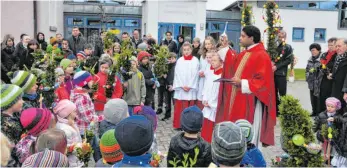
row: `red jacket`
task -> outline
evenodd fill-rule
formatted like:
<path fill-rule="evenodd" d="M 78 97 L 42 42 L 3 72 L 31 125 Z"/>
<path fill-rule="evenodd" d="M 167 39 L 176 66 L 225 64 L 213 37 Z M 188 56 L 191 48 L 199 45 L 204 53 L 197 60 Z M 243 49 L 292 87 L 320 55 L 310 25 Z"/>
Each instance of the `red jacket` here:
<path fill-rule="evenodd" d="M 67 99 L 69 100 L 70 98 L 69 92 L 66 90 L 65 85 L 64 83 L 61 83 L 59 87 L 54 91 L 56 96 L 56 100 L 54 101 L 59 102 L 60 100 Z"/>
<path fill-rule="evenodd" d="M 107 82 L 107 74 L 100 72 L 99 72 L 93 77 L 93 81 L 97 83 L 98 83 L 98 89 L 94 95 L 93 97 L 94 101 L 95 110 L 98 111 L 103 111 L 104 109 L 104 105 L 106 104 L 107 100 L 105 90 L 105 86 Z M 115 84 L 113 93 L 111 98 L 121 98 L 123 94 L 123 90 L 122 85 L 120 80 L 116 75 L 115 77 Z"/>

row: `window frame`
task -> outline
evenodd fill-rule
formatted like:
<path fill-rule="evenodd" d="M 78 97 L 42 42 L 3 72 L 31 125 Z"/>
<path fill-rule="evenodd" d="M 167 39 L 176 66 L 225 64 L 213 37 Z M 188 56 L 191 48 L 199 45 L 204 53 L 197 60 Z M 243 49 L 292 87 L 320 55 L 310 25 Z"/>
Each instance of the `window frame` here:
<path fill-rule="evenodd" d="M 303 27 L 293 27 L 292 30 L 292 41 L 295 42 L 304 42 L 305 40 L 305 28 Z M 301 30 L 302 32 L 302 38 L 298 39 L 300 38 L 295 38 L 294 35 L 295 30 Z"/>
<path fill-rule="evenodd" d="M 124 19 L 123 21 L 124 25 L 122 26 L 127 27 L 140 27 L 141 24 L 139 19 Z M 126 23 L 128 20 L 137 21 L 138 22 L 136 26 L 127 26 Z"/>
<path fill-rule="evenodd" d="M 337 27 L 338 25 L 338 30 L 347 30 L 347 24 L 346 27 L 341 27 L 341 21 L 342 17 L 341 19 L 342 11 L 345 11 L 345 15 L 347 15 L 347 7 L 346 9 L 342 9 L 342 5 L 343 1 L 339 1 L 338 16 L 338 23 Z M 345 0 L 346 2 L 347 4 L 347 1 Z M 345 17 L 346 19 L 346 16 Z"/>
<path fill-rule="evenodd" d="M 326 42 L 326 36 L 327 32 L 326 34 L 327 29 L 325 28 L 315 28 L 314 31 L 314 42 Z M 324 35 L 323 39 L 317 39 L 315 35 L 316 35 L 316 31 L 318 30 L 319 31 L 324 30 Z"/>

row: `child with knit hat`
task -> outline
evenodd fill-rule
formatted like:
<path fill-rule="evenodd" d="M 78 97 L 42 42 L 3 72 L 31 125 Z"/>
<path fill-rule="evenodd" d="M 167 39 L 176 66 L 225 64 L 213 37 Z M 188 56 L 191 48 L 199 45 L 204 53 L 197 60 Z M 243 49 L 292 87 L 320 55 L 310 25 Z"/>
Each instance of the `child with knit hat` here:
<path fill-rule="evenodd" d="M 94 100 L 95 109 L 98 115 L 102 114 L 104 110 L 104 107 L 106 103 L 109 98 L 106 97 L 106 87 L 112 87 L 107 85 L 108 76 L 109 74 L 110 68 L 112 65 L 112 60 L 108 58 L 99 61 L 99 72 L 93 77 L 93 81 L 98 84 L 98 88 L 93 98 Z M 114 83 L 112 84 L 113 90 L 111 99 L 117 98 L 121 98 L 123 94 L 123 90 L 122 85 L 120 79 L 116 76 L 114 76 Z"/>
<path fill-rule="evenodd" d="M 72 61 L 68 59 L 62 59 L 60 63 L 60 67 L 62 68 L 64 72 L 64 76 L 65 76 L 63 81 L 61 81 L 61 85 L 64 86 L 69 95 L 70 95 L 72 89 L 73 91 L 74 87 L 74 86 L 72 82 L 73 79 L 74 69 Z"/>
<path fill-rule="evenodd" d="M 43 151 L 32 155 L 25 160 L 22 166 L 23 167 L 30 167 L 28 168 L 37 167 L 69 167 L 69 165 L 68 158 L 63 154 L 59 152 L 47 149 Z"/>
<path fill-rule="evenodd" d="M 77 57 L 72 53 L 68 55 L 67 58 L 68 59 L 72 61 L 72 65 L 75 69 L 76 67 Z"/>
<path fill-rule="evenodd" d="M 12 84 L 16 85 L 22 88 L 24 93 L 23 96 L 24 103 L 23 104 L 23 110 L 33 107 L 36 108 L 41 108 L 41 106 L 44 107 L 44 106 L 42 103 L 42 98 L 40 98 L 40 94 L 39 96 L 37 92 L 38 87 L 36 83 L 37 81 L 37 77 L 33 74 L 30 73 L 26 71 L 17 71 L 15 72 L 14 72 L 12 80 L 11 79 Z"/>
<path fill-rule="evenodd" d="M 137 65 L 137 61 L 136 57 L 132 57 L 131 60 L 131 78 L 125 82 L 123 84 L 126 90 L 124 94 L 123 99 L 127 102 L 129 111 L 129 115 L 131 116 L 133 112 L 133 108 L 140 105 L 144 105 L 145 101 L 146 93 L 145 79 L 143 73 L 138 70 Z"/>
<path fill-rule="evenodd" d="M 256 167 L 266 167 L 266 162 L 260 150 L 252 143 L 251 144 L 254 134 L 253 127 L 251 123 L 249 121 L 242 119 L 240 119 L 235 122 L 235 124 L 239 127 L 240 127 L 247 141 L 247 150 L 241 162 L 241 166 L 243 167 L 247 167 L 251 166 Z"/>
<path fill-rule="evenodd" d="M 148 52 L 144 51 L 140 51 L 138 54 L 137 58 L 139 62 L 139 69 L 142 73 L 145 79 L 146 90 L 146 94 L 145 101 L 144 105 L 148 106 L 152 106 L 153 109 L 154 107 L 154 97 L 156 86 L 156 81 L 158 81 L 154 78 L 153 73 L 149 64 L 149 59 L 150 55 Z"/>
<path fill-rule="evenodd" d="M 69 100 L 64 99 L 57 103 L 53 110 L 54 112 L 57 116 L 58 121 L 56 125 L 56 128 L 61 130 L 65 133 L 67 141 L 67 145 L 68 147 L 78 143 L 82 143 L 81 134 L 75 122 L 75 119 L 77 114 L 76 109 L 76 105 L 72 102 Z M 75 153 L 69 153 L 68 155 L 70 166 L 76 166 L 80 165 L 78 158 L 77 158 Z"/>
<path fill-rule="evenodd" d="M 211 163 L 211 165 L 216 164 L 220 167 L 240 167 L 240 164 L 246 152 L 247 143 L 246 139 L 243 135 L 242 129 L 235 124 L 235 123 L 228 121 L 224 122 L 222 122 L 216 125 L 214 128 L 211 146 L 212 150 L 212 158 L 214 163 Z"/>
<path fill-rule="evenodd" d="M 123 158 L 123 154 L 116 138 L 116 134 L 115 129 L 110 129 L 103 134 L 100 140 L 100 148 L 102 156 L 102 158 L 96 163 L 95 167 L 111 167 L 116 163 L 122 160 Z"/>
<path fill-rule="evenodd" d="M 17 143 L 20 139 L 20 137 L 22 133 L 22 126 L 20 122 L 20 113 L 18 113 L 22 111 L 23 102 L 22 97 L 23 93 L 22 89 L 18 86 L 11 84 L 1 84 L 1 97 L 0 101 L 1 109 L 1 130 L 12 142 Z"/>
<path fill-rule="evenodd" d="M 152 155 L 148 152 L 152 144 L 154 137 L 154 132 L 152 123 L 144 116 L 134 115 L 136 116 L 131 116 L 123 120 L 116 126 L 115 133 L 116 138 L 119 144 L 124 156 L 122 160 L 114 165 L 115 168 L 120 167 L 151 167 L 149 164 L 151 160 Z"/>
<path fill-rule="evenodd" d="M 47 109 L 33 108 L 29 108 L 21 112 L 21 114 L 20 121 L 23 127 L 27 132 L 27 133 L 16 145 L 16 152 L 20 162 L 23 163 L 25 159 L 29 156 L 34 153 L 35 142 L 38 135 L 42 132 L 49 128 L 49 127 L 51 123 L 52 116 L 51 112 Z"/>
<path fill-rule="evenodd" d="M 157 127 L 158 121 L 156 113 L 150 106 L 138 106 L 134 108 L 134 115 L 141 115 L 145 116 L 148 120 L 150 120 L 153 126 L 154 134 L 154 139 L 151 147 L 149 151 L 149 153 L 158 153 L 158 147 L 157 143 L 156 136 L 155 132 Z"/>
<path fill-rule="evenodd" d="M 196 163 L 193 167 L 206 167 L 210 164 L 212 160 L 211 153 L 211 145 L 205 141 L 202 137 L 199 136 L 199 133 L 201 130 L 203 122 L 203 115 L 200 109 L 196 106 L 192 106 L 183 110 L 181 114 L 181 120 L 180 118 L 181 128 L 185 131 L 178 134 L 171 139 L 167 159 L 167 164 L 169 167 L 174 166 L 169 161 L 174 161 L 174 157 L 177 160 L 184 160 L 184 154 L 189 153 L 189 158 L 194 159 L 195 153 L 195 148 L 199 148 L 199 152 Z M 177 166 L 183 166 L 182 162 L 178 162 Z"/>
<path fill-rule="evenodd" d="M 99 127 L 99 137 L 101 138 L 102 135 L 107 131 L 111 129 L 115 129 L 117 124 L 124 119 L 128 117 L 129 117 L 128 108 L 128 106 L 126 102 L 122 99 L 115 98 L 117 99 L 112 99 L 108 101 L 105 105 L 104 112 L 104 120 L 100 122 Z"/>

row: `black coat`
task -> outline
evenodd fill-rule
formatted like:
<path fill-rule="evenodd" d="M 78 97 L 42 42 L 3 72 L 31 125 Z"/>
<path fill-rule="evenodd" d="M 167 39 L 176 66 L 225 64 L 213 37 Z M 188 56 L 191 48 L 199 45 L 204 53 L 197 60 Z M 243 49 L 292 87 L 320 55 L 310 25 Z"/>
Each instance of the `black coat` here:
<path fill-rule="evenodd" d="M 39 41 L 38 39 L 39 47 L 39 48 L 45 51 L 46 51 L 47 47 L 47 42 L 45 41 Z"/>
<path fill-rule="evenodd" d="M 194 167 L 208 167 L 211 162 L 212 162 L 211 149 L 211 145 L 204 140 L 199 136 L 198 138 L 190 138 L 184 137 L 184 132 L 178 134 L 171 139 L 168 153 L 167 158 L 167 164 L 168 168 L 174 166 L 169 163 L 170 161 L 174 161 L 174 158 L 176 158 L 176 162 L 178 160 L 184 161 L 183 154 L 188 153 L 189 153 L 189 158 L 194 159 L 195 154 L 194 150 L 196 147 L 199 148 L 199 153 L 197 159 L 197 161 Z M 179 166 L 183 166 L 181 162 L 180 162 L 176 165 Z M 188 160 L 189 163 L 189 159 Z"/>
<path fill-rule="evenodd" d="M 13 54 L 14 55 L 13 60 L 15 64 L 17 64 L 20 70 L 23 70 L 24 66 L 25 64 L 26 66 L 26 63 L 28 55 L 28 50 L 24 47 L 22 42 L 21 42 L 16 45 L 16 48 Z M 32 67 L 27 67 L 30 68 Z"/>
<path fill-rule="evenodd" d="M 320 70 L 321 64 L 319 58 L 319 56 L 315 57 L 311 56 L 311 57 L 308 61 L 308 63 L 306 69 L 306 80 L 308 84 L 309 89 L 313 91 L 315 96 L 319 96 L 319 89 L 318 74 Z"/>
<path fill-rule="evenodd" d="M 72 50 L 75 56 L 79 51 L 83 51 L 84 50 L 84 46 L 86 43 L 86 42 L 85 38 L 80 35 L 76 38 L 72 36 L 68 38 L 69 46 L 70 50 Z"/>
<path fill-rule="evenodd" d="M 337 141 L 337 145 L 339 150 L 336 151 L 342 156 L 346 158 L 347 158 L 347 112 L 342 115 L 342 116 L 334 118 L 334 123 L 336 123 L 339 128 L 339 136 Z"/>
<path fill-rule="evenodd" d="M 345 53 L 343 57 L 338 62 L 337 58 L 333 69 L 333 77 L 332 92 L 331 96 L 337 98 L 341 101 L 342 105 L 342 107 L 346 107 L 346 103 L 343 99 L 343 95 L 344 93 L 342 92 L 344 83 L 346 77 L 347 71 L 347 53 Z"/>
<path fill-rule="evenodd" d="M 104 51 L 104 44 L 101 38 L 99 38 L 95 43 L 94 51 L 93 55 L 99 57 L 104 53 L 103 49 Z"/>
<path fill-rule="evenodd" d="M 141 38 L 136 42 L 135 38 L 130 39 L 132 40 L 132 44 L 133 43 L 135 48 L 137 49 L 139 44 L 141 44 L 143 41 Z"/>
<path fill-rule="evenodd" d="M 327 125 L 328 124 L 327 119 L 329 118 L 327 112 L 328 111 L 326 111 L 319 113 L 319 114 L 315 119 L 314 125 L 313 127 L 313 131 L 316 132 L 317 140 L 321 141 L 319 142 L 324 142 L 324 138 L 321 134 L 322 125 L 325 124 Z M 336 129 L 340 129 L 341 126 L 335 123 L 333 123 L 333 128 Z M 336 113 L 333 118 L 335 119 L 336 118 L 340 118 L 341 116 L 340 114 Z M 334 138 L 335 142 L 337 139 L 338 138 Z"/>
<path fill-rule="evenodd" d="M 174 52 L 174 53 L 178 54 L 177 46 L 176 42 L 172 40 L 169 41 L 166 39 L 161 42 L 160 46 L 164 45 L 168 46 L 170 52 Z"/>
<path fill-rule="evenodd" d="M 173 86 L 174 76 L 176 63 L 172 63 L 168 65 L 168 67 L 169 65 L 168 70 L 169 68 L 166 80 L 166 85 L 170 85 Z"/>
<path fill-rule="evenodd" d="M 12 60 L 13 55 L 12 55 L 14 52 L 14 48 L 5 48 L 1 50 L 1 80 L 2 80 L 6 83 L 11 83 L 10 80 L 10 79 L 7 75 L 7 73 L 11 71 L 14 65 L 14 62 Z"/>
<path fill-rule="evenodd" d="M 275 72 L 275 76 L 287 76 L 288 66 L 292 61 L 293 59 L 293 51 L 292 47 L 288 44 L 287 43 L 284 47 L 284 54 L 282 53 L 283 47 L 281 43 L 277 48 L 278 55 L 280 56 L 282 54 L 281 58 L 275 63 L 275 64 L 277 68 Z"/>
<path fill-rule="evenodd" d="M 347 93 L 347 73 L 345 79 L 343 89 L 342 91 L 345 93 Z"/>
<path fill-rule="evenodd" d="M 153 85 L 156 83 L 152 80 L 154 77 L 150 67 L 149 66 L 141 65 L 139 67 L 139 71 L 141 71 L 144 76 L 145 80 L 146 90 L 146 96 L 148 92 L 155 92 L 155 89 L 153 89 Z"/>

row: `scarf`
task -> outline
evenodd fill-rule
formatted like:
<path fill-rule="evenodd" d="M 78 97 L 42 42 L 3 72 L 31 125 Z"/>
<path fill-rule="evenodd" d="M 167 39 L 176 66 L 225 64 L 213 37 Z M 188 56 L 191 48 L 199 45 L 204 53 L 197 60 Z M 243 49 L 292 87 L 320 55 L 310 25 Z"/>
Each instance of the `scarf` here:
<path fill-rule="evenodd" d="M 333 117 L 336 113 L 337 112 L 331 113 L 327 112 L 327 116 L 329 117 Z"/>
<path fill-rule="evenodd" d="M 347 59 L 347 54 L 345 51 L 345 53 L 341 55 L 337 55 L 335 61 L 334 67 L 333 68 L 333 72 L 336 72 L 338 68 L 340 63 L 344 60 Z"/>
<path fill-rule="evenodd" d="M 321 61 L 320 59 L 322 66 L 324 64 L 325 65 L 330 62 L 331 59 L 334 54 L 336 54 L 336 51 L 329 51 L 322 57 Z"/>
<path fill-rule="evenodd" d="M 30 100 L 35 100 L 37 97 L 38 96 L 37 93 L 33 94 L 30 94 L 24 93 L 23 97 L 25 97 L 29 99 Z"/>

